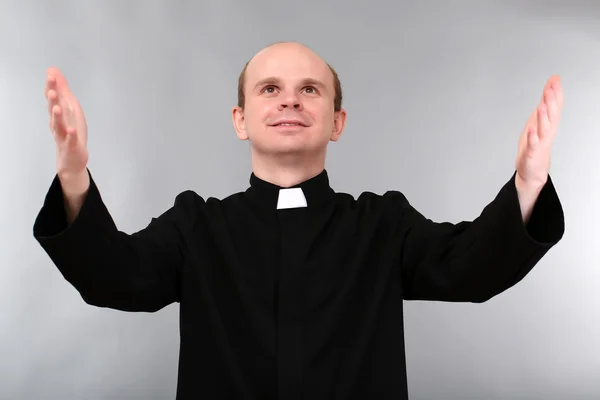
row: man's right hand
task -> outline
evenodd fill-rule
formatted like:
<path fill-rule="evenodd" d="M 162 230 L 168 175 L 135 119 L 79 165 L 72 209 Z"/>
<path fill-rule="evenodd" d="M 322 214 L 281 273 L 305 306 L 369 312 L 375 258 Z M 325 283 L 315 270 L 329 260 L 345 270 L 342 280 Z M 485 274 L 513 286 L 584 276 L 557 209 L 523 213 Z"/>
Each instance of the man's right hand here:
<path fill-rule="evenodd" d="M 75 176 L 85 170 L 88 162 L 87 139 L 87 126 L 83 112 L 76 98 L 71 92 L 66 79 L 57 68 L 52 67 L 47 70 L 47 77 L 45 89 L 45 95 L 48 102 L 49 124 L 57 145 L 57 172 L 59 176 Z"/>
<path fill-rule="evenodd" d="M 87 168 L 88 157 L 87 142 L 87 124 L 82 110 L 79 103 L 71 91 L 63 74 L 56 68 L 52 67 L 47 70 L 47 78 L 45 88 L 45 95 L 48 103 L 49 125 L 56 143 L 56 161 L 57 175 L 61 183 L 65 199 L 65 205 L 69 224 L 76 217 L 82 205 L 90 183 Z"/>

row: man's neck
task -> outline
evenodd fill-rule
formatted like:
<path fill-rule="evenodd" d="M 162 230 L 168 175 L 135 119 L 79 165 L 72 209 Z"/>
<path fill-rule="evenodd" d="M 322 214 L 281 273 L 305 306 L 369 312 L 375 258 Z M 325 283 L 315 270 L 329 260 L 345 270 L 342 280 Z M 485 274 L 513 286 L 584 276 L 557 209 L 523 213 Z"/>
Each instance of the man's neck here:
<path fill-rule="evenodd" d="M 278 155 L 272 157 L 254 156 L 252 159 L 252 166 L 254 174 L 261 179 L 281 187 L 290 187 L 303 182 L 319 174 L 324 170 L 325 164 L 324 156 L 317 157 L 283 156 Z"/>

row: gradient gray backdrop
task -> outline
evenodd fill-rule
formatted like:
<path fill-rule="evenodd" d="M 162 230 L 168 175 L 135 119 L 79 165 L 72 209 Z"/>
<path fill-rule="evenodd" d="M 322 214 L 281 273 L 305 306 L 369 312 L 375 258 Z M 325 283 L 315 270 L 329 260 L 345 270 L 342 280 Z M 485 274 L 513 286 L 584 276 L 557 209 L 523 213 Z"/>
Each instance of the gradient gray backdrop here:
<path fill-rule="evenodd" d="M 0 169 L 2 176 L 0 244 L 0 399 L 174 399 L 178 356 L 178 305 L 173 305 L 154 314 L 128 313 L 88 306 L 64 279 L 32 237 L 32 225 L 55 172 L 55 149 L 43 94 L 46 67 L 55 65 L 62 69 L 85 110 L 89 127 L 90 169 L 119 228 L 130 233 L 146 226 L 152 218 L 170 207 L 177 193 L 191 188 L 203 196 L 221 197 L 246 188 L 250 171 L 248 144 L 237 140 L 231 122 L 238 74 L 246 61 L 262 47 L 274 41 L 295 40 L 308 44 L 338 70 L 344 87 L 348 126 L 340 142 L 331 146 L 327 166 L 335 189 L 356 195 L 363 191 L 401 190 L 422 213 L 435 220 L 457 221 L 475 218 L 513 173 L 518 137 L 527 118 L 539 101 L 545 81 L 553 74 L 561 74 L 566 97 L 562 123 L 555 142 L 551 172 L 566 213 L 566 235 L 522 283 L 483 305 L 406 302 L 406 340 L 409 384 L 411 399 L 600 399 L 600 294 L 599 188 L 600 42 L 600 2 L 518 1 L 397 1 L 347 2 L 239 0 L 183 1 L 3 1 L 0 6 Z"/>

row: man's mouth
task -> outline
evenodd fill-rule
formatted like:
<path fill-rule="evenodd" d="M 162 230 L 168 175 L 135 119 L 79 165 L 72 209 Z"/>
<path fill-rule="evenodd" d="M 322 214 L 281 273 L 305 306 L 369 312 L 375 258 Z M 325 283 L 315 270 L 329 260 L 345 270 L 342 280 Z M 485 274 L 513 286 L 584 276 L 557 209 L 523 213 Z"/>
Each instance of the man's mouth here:
<path fill-rule="evenodd" d="M 273 126 L 293 127 L 295 126 L 302 127 L 308 126 L 301 121 L 297 120 L 282 120 L 270 125 Z"/>

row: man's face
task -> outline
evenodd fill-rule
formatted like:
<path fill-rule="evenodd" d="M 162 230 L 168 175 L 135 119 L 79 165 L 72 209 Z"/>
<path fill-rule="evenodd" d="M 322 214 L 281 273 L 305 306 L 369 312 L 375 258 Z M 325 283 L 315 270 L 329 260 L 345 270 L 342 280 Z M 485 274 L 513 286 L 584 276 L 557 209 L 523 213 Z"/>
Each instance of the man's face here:
<path fill-rule="evenodd" d="M 235 107 L 233 115 L 234 123 L 239 139 L 250 140 L 253 150 L 259 154 L 303 154 L 320 153 L 324 151 L 329 141 L 336 141 L 341 134 L 345 120 L 345 111 L 334 112 L 334 98 L 335 94 L 333 74 L 325 62 L 307 48 L 296 44 L 279 44 L 268 48 L 257 54 L 248 65 L 246 72 L 245 97 L 245 110 Z"/>

